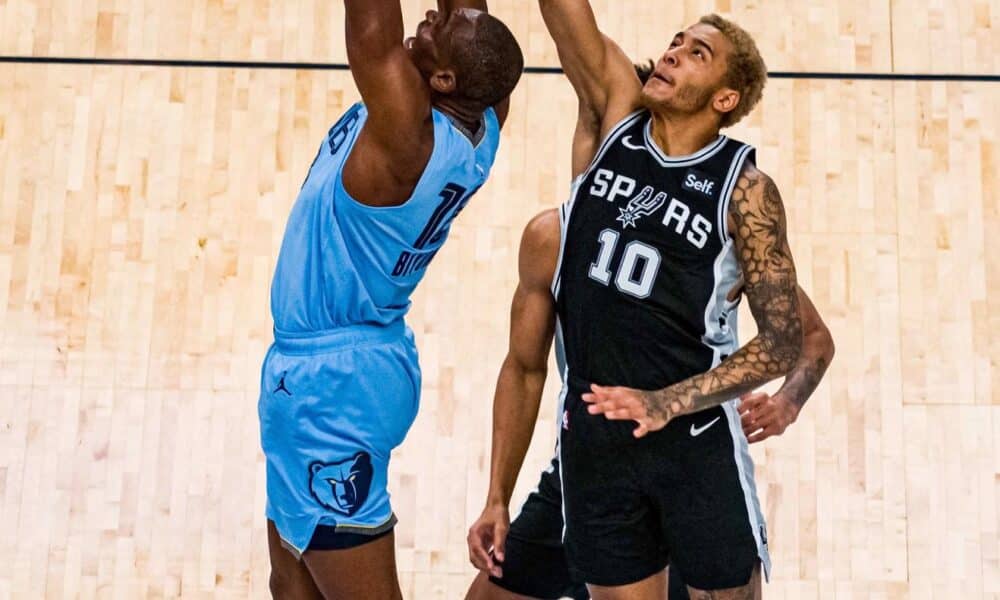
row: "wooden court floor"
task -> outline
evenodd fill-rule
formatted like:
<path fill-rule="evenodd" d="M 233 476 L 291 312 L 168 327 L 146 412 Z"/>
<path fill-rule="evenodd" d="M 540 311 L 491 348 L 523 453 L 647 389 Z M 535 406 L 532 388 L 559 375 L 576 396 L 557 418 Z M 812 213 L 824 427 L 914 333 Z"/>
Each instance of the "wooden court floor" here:
<path fill-rule="evenodd" d="M 265 598 L 268 572 L 263 514 L 264 474 L 255 415 L 260 363 L 270 341 L 268 288 L 286 217 L 322 135 L 358 94 L 346 71 L 144 67 L 0 63 L 0 598 Z M 826 379 L 789 432 L 752 448 L 776 568 L 766 599 L 1000 598 L 1000 339 L 1000 83 L 815 80 L 772 79 L 760 107 L 729 134 L 757 145 L 759 166 L 772 175 L 784 194 L 800 278 L 834 333 L 839 353 Z M 576 111 L 572 91 L 560 75 L 527 75 L 517 92 L 493 178 L 463 214 L 414 299 L 410 322 L 417 335 L 424 375 L 423 408 L 407 440 L 393 456 L 390 487 L 398 516 L 397 549 L 406 599 L 460 599 L 472 577 L 464 537 L 486 498 L 492 389 L 504 353 L 519 234 L 531 215 L 561 202 L 568 192 L 569 146 Z M 604 0 L 593 2 L 602 24 L 637 59 L 660 52 L 671 32 L 711 10 L 734 16 L 756 34 L 771 69 L 784 71 L 1000 73 L 1000 0 L 664 1 Z M 79 0 L 0 0 L 0 55 L 342 62 L 342 4 L 307 0 Z M 532 1 L 509 0 L 492 3 L 520 37 L 532 66 L 554 65 L 555 56 Z M 553 450 L 556 386 L 550 382 L 514 504 L 524 497 Z M 405 0 L 411 24 L 421 4 Z"/>

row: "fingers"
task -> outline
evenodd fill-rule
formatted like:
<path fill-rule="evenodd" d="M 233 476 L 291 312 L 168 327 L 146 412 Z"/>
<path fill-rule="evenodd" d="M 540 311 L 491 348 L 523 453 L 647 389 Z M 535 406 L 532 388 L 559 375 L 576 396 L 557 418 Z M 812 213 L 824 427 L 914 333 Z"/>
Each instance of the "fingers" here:
<path fill-rule="evenodd" d="M 745 411 L 741 411 L 741 426 L 749 442 L 760 441 L 774 435 L 780 435 L 787 426 L 781 414 L 778 406 L 769 399 L 767 401 L 752 405 Z M 759 431 L 767 429 L 768 435 L 759 438 Z"/>
<path fill-rule="evenodd" d="M 771 397 L 765 392 L 748 392 L 740 397 L 739 412 L 742 413 L 768 400 Z"/>
<path fill-rule="evenodd" d="M 494 524 L 493 533 L 493 553 L 499 563 L 503 563 L 505 556 L 505 544 L 507 532 L 507 527 L 501 523 Z M 495 568 L 497 572 L 493 574 L 496 577 L 502 577 L 502 571 L 498 565 Z"/>
<path fill-rule="evenodd" d="M 639 419 L 643 414 L 639 409 L 639 403 L 633 396 L 625 392 L 620 388 L 606 388 L 592 384 L 592 393 L 583 394 L 581 398 L 590 405 L 586 408 L 591 415 L 604 414 L 608 419 L 617 420 Z"/>
<path fill-rule="evenodd" d="M 780 432 L 776 431 L 773 427 L 766 427 L 746 437 L 750 444 L 758 443 L 776 435 L 780 435 Z"/>
<path fill-rule="evenodd" d="M 492 572 L 495 566 L 487 550 L 489 543 L 486 533 L 478 529 L 478 523 L 471 528 L 467 539 L 469 550 L 469 554 L 470 562 L 479 570 Z"/>

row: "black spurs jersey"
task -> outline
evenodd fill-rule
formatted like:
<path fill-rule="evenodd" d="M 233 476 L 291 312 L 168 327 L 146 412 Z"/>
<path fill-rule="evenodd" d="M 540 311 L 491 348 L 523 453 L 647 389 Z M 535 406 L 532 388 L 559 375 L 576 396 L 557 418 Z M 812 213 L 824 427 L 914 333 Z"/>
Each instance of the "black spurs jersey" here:
<path fill-rule="evenodd" d="M 744 164 L 755 159 L 752 146 L 721 136 L 694 155 L 668 158 L 652 140 L 650 112 L 641 110 L 624 119 L 607 135 L 589 169 L 574 181 L 571 197 L 560 209 L 562 236 L 560 256 L 553 287 L 565 360 L 570 375 L 594 383 L 656 390 L 709 370 L 738 348 L 735 304 L 726 301 L 726 294 L 739 279 L 740 270 L 727 225 L 728 202 Z"/>

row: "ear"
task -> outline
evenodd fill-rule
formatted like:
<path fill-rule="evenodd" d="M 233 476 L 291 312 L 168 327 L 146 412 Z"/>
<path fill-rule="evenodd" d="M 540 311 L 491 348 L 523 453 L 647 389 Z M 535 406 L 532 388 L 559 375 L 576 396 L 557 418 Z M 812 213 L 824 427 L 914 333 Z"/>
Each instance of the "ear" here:
<path fill-rule="evenodd" d="M 441 70 L 435 70 L 431 76 L 429 82 L 432 89 L 437 93 L 446 95 L 454 93 L 457 83 L 455 73 L 452 69 L 443 69 Z"/>
<path fill-rule="evenodd" d="M 324 468 L 323 464 L 319 462 L 312 462 L 309 467 L 310 472 L 314 475 Z"/>
<path fill-rule="evenodd" d="M 741 96 L 739 92 L 730 88 L 723 88 L 715 94 L 713 101 L 713 108 L 717 111 L 724 114 L 733 111 L 739 104 Z"/>

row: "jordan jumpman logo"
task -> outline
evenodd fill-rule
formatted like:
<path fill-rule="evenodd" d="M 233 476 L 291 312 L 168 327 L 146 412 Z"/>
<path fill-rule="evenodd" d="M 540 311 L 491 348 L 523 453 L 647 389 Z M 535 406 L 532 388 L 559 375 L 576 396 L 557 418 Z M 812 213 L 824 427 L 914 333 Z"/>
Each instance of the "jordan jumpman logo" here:
<path fill-rule="evenodd" d="M 292 396 L 292 393 L 288 389 L 285 384 L 285 374 L 287 373 L 283 372 L 281 378 L 277 387 L 272 393 L 276 393 L 280 391 L 285 392 L 288 396 Z"/>

